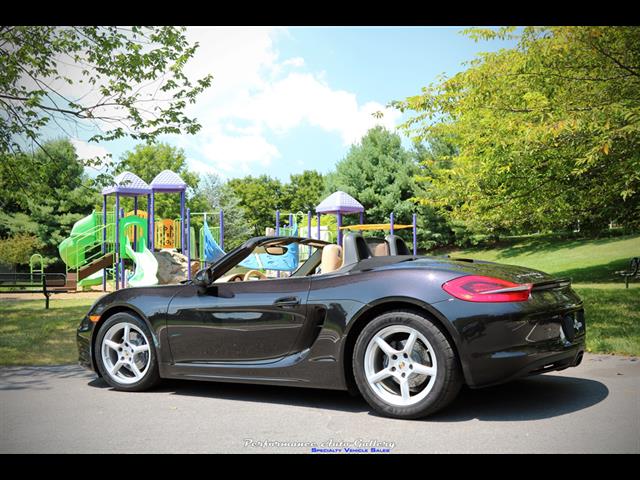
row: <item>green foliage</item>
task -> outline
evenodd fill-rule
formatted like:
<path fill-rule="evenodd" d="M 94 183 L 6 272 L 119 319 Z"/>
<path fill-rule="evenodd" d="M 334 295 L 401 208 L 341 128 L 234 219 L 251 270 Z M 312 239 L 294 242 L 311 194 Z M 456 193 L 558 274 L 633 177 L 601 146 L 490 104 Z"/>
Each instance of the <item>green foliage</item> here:
<path fill-rule="evenodd" d="M 429 190 L 431 186 L 428 165 L 432 164 L 441 167 L 450 166 L 451 160 L 457 154 L 457 150 L 451 139 L 443 138 L 434 138 L 426 145 L 422 143 L 415 143 L 413 152 L 414 160 L 419 166 L 415 178 L 414 195 L 412 199 L 416 204 L 418 235 L 418 247 L 428 251 L 441 246 L 453 244 L 464 245 L 475 244 L 470 241 L 468 230 L 458 222 L 447 220 L 438 209 L 427 199 Z"/>
<path fill-rule="evenodd" d="M 521 33 L 517 47 L 484 54 L 472 61 L 464 71 L 424 88 L 421 94 L 393 104 L 399 108 L 417 113 L 403 126 L 419 141 L 439 142 L 450 141 L 456 147 L 451 153 L 425 159 L 423 174 L 417 181 L 428 186 L 420 196 L 422 203 L 435 206 L 451 220 L 476 234 L 520 233 L 575 228 L 579 220 L 582 231 L 603 229 L 611 220 L 625 227 L 640 227 L 640 30 L 635 27 L 527 27 Z M 476 38 L 488 39 L 513 34 L 513 29 L 496 33 L 474 29 L 467 31 Z"/>
<path fill-rule="evenodd" d="M 165 143 L 158 143 L 154 144 L 139 144 L 131 151 L 125 153 L 117 167 L 117 172 L 130 171 L 149 184 L 159 172 L 168 169 L 178 174 L 188 185 L 186 194 L 188 205 L 192 211 L 201 211 L 206 209 L 206 203 L 198 190 L 200 180 L 198 174 L 188 170 L 185 154 L 183 150 Z M 180 194 L 157 194 L 155 198 L 155 214 L 157 218 L 179 218 L 180 212 Z M 121 203 L 126 210 L 131 210 L 133 206 L 133 200 L 124 198 Z M 146 209 L 146 200 L 140 197 L 139 208 Z"/>
<path fill-rule="evenodd" d="M 287 209 L 291 212 L 301 212 L 306 213 L 309 211 L 315 212 L 315 208 L 322 200 L 325 187 L 324 178 L 322 174 L 313 170 L 306 170 L 299 174 L 291 174 L 289 183 L 284 186 L 284 200 Z"/>
<path fill-rule="evenodd" d="M 289 183 L 284 183 L 277 179 L 264 175 L 257 177 L 249 176 L 229 180 L 227 185 L 239 201 L 238 206 L 242 209 L 246 223 L 252 235 L 264 235 L 266 228 L 275 227 L 275 212 L 278 208 L 281 212 L 281 225 L 288 224 L 288 213 L 295 214 L 301 212 L 305 214 L 310 210 L 315 213 L 315 206 L 322 200 L 325 189 L 325 176 L 315 171 L 306 170 L 300 174 L 291 174 Z"/>
<path fill-rule="evenodd" d="M 0 237 L 6 237 L 22 233 L 33 235 L 38 238 L 42 246 L 45 266 L 59 261 L 57 247 L 60 242 L 69 235 L 72 225 L 82 217 L 88 215 L 100 200 L 99 192 L 91 180 L 84 174 L 82 164 L 78 159 L 73 145 L 67 140 L 53 140 L 44 144 L 47 153 L 40 149 L 31 154 L 7 154 L 3 156 L 0 171 L 0 190 L 4 193 L 0 197 Z M 31 182 L 27 185 L 21 179 L 29 178 Z"/>
<path fill-rule="evenodd" d="M 230 251 L 240 245 L 252 235 L 252 231 L 245 218 L 244 211 L 240 206 L 240 199 L 232 188 L 221 181 L 220 177 L 214 174 L 207 174 L 202 177 L 200 189 L 207 206 L 206 211 L 212 211 L 216 214 L 221 208 L 224 213 L 224 247 L 225 251 Z M 218 217 L 214 215 L 215 217 L 207 220 L 210 226 L 218 226 Z"/>
<path fill-rule="evenodd" d="M 28 264 L 30 256 L 35 253 L 41 246 L 39 239 L 34 235 L 24 233 L 20 233 L 5 239 L 0 239 L 0 263 L 12 266 Z"/>
<path fill-rule="evenodd" d="M 234 194 L 239 200 L 239 205 L 242 209 L 249 228 L 253 236 L 264 235 L 266 227 L 274 227 L 275 223 L 275 209 L 287 210 L 285 188 L 280 180 L 272 178 L 266 175 L 262 175 L 258 177 L 248 176 L 241 178 L 231 179 L 227 184 Z"/>
<path fill-rule="evenodd" d="M 415 204 L 411 200 L 414 194 L 415 184 L 413 178 L 417 173 L 417 165 L 409 152 L 402 147 L 400 137 L 381 127 L 374 127 L 362 138 L 361 144 L 352 146 L 346 157 L 337 163 L 335 172 L 328 175 L 326 195 L 340 189 L 356 198 L 365 208 L 367 222 L 374 223 L 389 222 L 389 215 L 393 210 L 397 222 L 410 222 L 412 213 L 415 209 Z"/>
<path fill-rule="evenodd" d="M 163 133 L 196 133 L 201 126 L 195 120 L 185 115 L 184 111 L 211 82 L 210 74 L 193 82 L 184 75 L 184 66 L 199 46 L 188 44 L 182 27 L 113 27 L 2 26 L 0 30 L 0 55 L 2 59 L 0 78 L 0 152 L 20 153 L 26 144 L 35 144 L 44 148 L 39 138 L 42 128 L 54 122 L 67 136 L 79 125 L 98 127 L 90 142 L 113 140 L 126 136 L 150 142 Z M 69 84 L 74 87 L 74 96 L 70 98 L 66 92 Z M 109 160 L 89 159 L 90 165 Z"/>

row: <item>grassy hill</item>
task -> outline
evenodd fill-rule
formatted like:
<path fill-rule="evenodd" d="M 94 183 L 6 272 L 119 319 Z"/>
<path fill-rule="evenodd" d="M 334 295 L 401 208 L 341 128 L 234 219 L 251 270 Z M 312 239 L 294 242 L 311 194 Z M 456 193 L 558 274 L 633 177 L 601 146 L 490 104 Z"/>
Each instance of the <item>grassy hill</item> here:
<path fill-rule="evenodd" d="M 560 276 L 571 278 L 575 289 L 584 301 L 587 323 L 587 348 L 592 352 L 640 355 L 640 279 L 632 280 L 629 289 L 625 289 L 623 278 L 615 272 L 627 269 L 631 258 L 640 255 L 640 234 L 621 237 L 587 240 L 574 239 L 562 240 L 541 236 L 531 236 L 510 239 L 490 247 L 453 251 L 447 252 L 454 257 L 464 257 L 530 267 Z"/>
<path fill-rule="evenodd" d="M 531 236 L 512 239 L 492 247 L 448 252 L 453 256 L 466 256 L 478 259 L 530 267 L 561 276 L 571 277 L 574 284 L 615 283 L 623 283 L 623 278 L 614 272 L 626 270 L 632 257 L 640 256 L 640 234 L 622 237 L 587 240 L 572 239 L 568 240 L 559 240 L 548 237 Z"/>

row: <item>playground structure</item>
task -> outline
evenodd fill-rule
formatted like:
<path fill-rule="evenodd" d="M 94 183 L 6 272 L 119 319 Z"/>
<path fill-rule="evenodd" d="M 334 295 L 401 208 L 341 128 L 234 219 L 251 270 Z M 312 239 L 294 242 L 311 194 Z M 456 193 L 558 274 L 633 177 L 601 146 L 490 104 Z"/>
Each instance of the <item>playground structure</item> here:
<path fill-rule="evenodd" d="M 198 261 L 202 268 L 224 256 L 224 212 L 191 212 L 186 206 L 185 194 L 187 185 L 176 173 L 166 170 L 161 172 L 148 184 L 131 172 L 123 172 L 116 177 L 113 185 L 103 189 L 102 212 L 95 211 L 74 224 L 70 236 L 59 245 L 60 255 L 66 266 L 67 288 L 101 285 L 106 292 L 108 278 L 113 279 L 116 290 L 128 286 L 145 286 L 157 284 L 158 263 L 153 251 L 165 249 L 174 249 L 186 257 L 186 279 L 190 279 L 192 259 Z M 368 231 L 385 229 L 393 235 L 395 230 L 413 228 L 413 254 L 417 254 L 416 215 L 413 213 L 413 224 L 395 224 L 393 211 L 388 224 L 364 224 L 364 207 L 354 198 L 342 191 L 337 191 L 322 201 L 316 208 L 315 228 L 312 228 L 313 211 L 288 213 L 288 223 L 281 221 L 281 210 L 275 212 L 275 228 L 267 229 L 266 235 L 298 236 L 324 240 L 341 244 L 344 230 Z M 272 271 L 279 277 L 281 272 L 291 272 L 311 254 L 311 247 L 298 249 L 296 245 L 284 255 L 275 256 L 264 253 L 257 253 L 245 259 L 239 266 L 246 268 Z M 176 218 L 156 218 L 155 213 L 156 194 L 180 194 L 180 215 Z M 336 214 L 337 225 L 334 229 L 320 223 L 322 214 Z M 343 215 L 359 214 L 360 224 L 343 227 Z M 126 213 L 121 206 L 121 200 L 128 197 L 133 199 L 133 209 Z M 30 261 L 31 276 L 42 272 L 42 264 L 38 270 L 36 256 Z M 202 225 L 198 232 L 191 225 L 192 216 L 202 216 Z M 146 197 L 146 209 L 139 209 L 139 200 Z M 217 216 L 218 226 L 208 224 Z M 114 204 L 109 210 L 109 199 L 114 196 Z M 129 264 L 133 269 L 126 269 Z"/>
<path fill-rule="evenodd" d="M 131 172 L 123 172 L 116 177 L 113 185 L 104 188 L 102 192 L 103 197 L 102 212 L 94 212 L 75 223 L 70 236 L 59 245 L 59 253 L 66 266 L 67 280 L 68 286 L 79 287 L 101 284 L 106 292 L 108 276 L 113 278 L 116 290 L 129 284 L 133 286 L 144 286 L 157 284 L 157 274 L 158 263 L 153 253 L 155 225 L 154 218 L 154 202 L 156 193 L 181 193 L 180 216 L 177 222 L 172 220 L 172 229 L 178 228 L 180 234 L 171 236 L 173 245 L 163 239 L 162 247 L 178 247 L 189 258 L 190 252 L 188 245 L 188 212 L 185 212 L 185 199 L 186 183 L 182 181 L 178 175 L 170 171 L 163 171 L 152 181 L 150 185 Z M 120 202 L 123 197 L 133 198 L 133 210 L 125 214 Z M 166 223 L 163 219 L 158 219 L 158 231 L 160 236 L 164 235 Z M 146 197 L 147 211 L 139 210 L 139 197 Z M 128 275 L 125 261 L 131 262 L 135 270 Z M 108 200 L 112 195 L 115 199 L 115 205 L 109 210 Z M 186 248 L 181 248 L 187 236 Z M 179 239 L 180 245 L 174 245 Z"/>
<path fill-rule="evenodd" d="M 59 253 L 66 266 L 67 287 L 72 288 L 99 285 L 106 291 L 108 279 L 112 279 L 116 290 L 128 286 L 147 286 L 157 284 L 158 263 L 153 251 L 165 249 L 174 249 L 186 256 L 186 278 L 190 279 L 191 274 L 192 252 L 197 254 L 196 258 L 204 265 L 215 261 L 224 254 L 224 212 L 219 212 L 220 224 L 216 227 L 209 227 L 207 219 L 215 216 L 214 212 L 196 212 L 192 214 L 186 206 L 185 194 L 187 185 L 176 173 L 167 170 L 160 172 L 149 185 L 132 172 L 123 172 L 116 177 L 113 185 L 103 189 L 102 212 L 95 211 L 74 224 L 70 236 L 59 245 Z M 180 194 L 180 214 L 178 218 L 156 218 L 155 213 L 156 194 Z M 197 235 L 191 224 L 191 216 L 203 215 L 203 224 Z M 127 197 L 133 199 L 133 209 L 125 213 L 121 201 Z M 139 209 L 139 198 L 146 198 L 146 209 Z M 116 203 L 110 209 L 109 200 L 112 195 Z M 127 262 L 133 265 L 133 271 L 127 271 Z M 37 271 L 32 264 L 32 275 Z"/>

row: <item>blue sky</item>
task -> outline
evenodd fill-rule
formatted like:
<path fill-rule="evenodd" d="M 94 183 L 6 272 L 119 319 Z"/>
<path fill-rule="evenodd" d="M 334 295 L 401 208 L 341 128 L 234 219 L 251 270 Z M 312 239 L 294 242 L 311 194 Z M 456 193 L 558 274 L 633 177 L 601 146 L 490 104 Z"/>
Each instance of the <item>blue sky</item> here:
<path fill-rule="evenodd" d="M 450 75 L 464 68 L 463 62 L 470 60 L 482 51 L 491 51 L 514 45 L 509 41 L 475 42 L 460 33 L 464 27 L 344 28 L 220 28 L 194 27 L 187 30 L 188 39 L 201 43 L 198 52 L 187 68 L 187 74 L 198 78 L 210 72 L 215 77 L 212 86 L 187 113 L 197 117 L 204 128 L 195 136 L 166 136 L 162 140 L 184 149 L 191 168 L 201 172 L 215 172 L 226 178 L 265 173 L 286 180 L 290 174 L 307 169 L 329 172 L 367 129 L 379 122 L 392 130 L 404 119 L 399 112 L 385 108 L 390 101 L 419 93 L 421 88 L 443 73 Z M 109 152 L 116 158 L 136 144 L 129 139 L 95 145 L 86 143 L 88 132 L 78 132 L 74 142 L 81 156 Z M 370 113 L 384 110 L 383 121 L 376 121 Z"/>

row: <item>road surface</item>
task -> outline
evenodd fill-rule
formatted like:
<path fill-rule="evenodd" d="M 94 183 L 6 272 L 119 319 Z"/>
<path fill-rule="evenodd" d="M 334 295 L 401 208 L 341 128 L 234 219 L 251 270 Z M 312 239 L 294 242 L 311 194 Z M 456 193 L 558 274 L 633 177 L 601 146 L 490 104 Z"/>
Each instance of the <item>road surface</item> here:
<path fill-rule="evenodd" d="M 640 359 L 627 357 L 586 355 L 581 367 L 525 379 L 505 385 L 482 390 L 465 389 L 449 408 L 425 420 L 407 421 L 383 418 L 371 413 L 366 403 L 343 392 L 283 387 L 179 381 L 167 381 L 154 391 L 141 393 L 115 392 L 92 373 L 75 366 L 31 367 L 0 367 L 0 453 L 17 452 L 55 453 L 194 452 L 203 453 L 226 452 L 245 453 L 335 451 L 366 451 L 375 448 L 384 453 L 521 452 L 617 452 L 640 453 Z"/>

